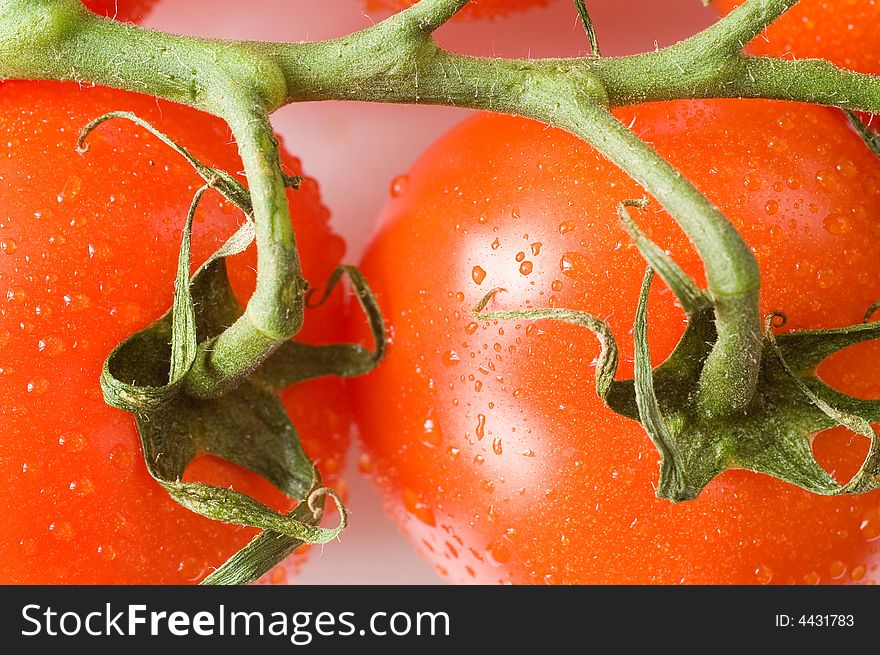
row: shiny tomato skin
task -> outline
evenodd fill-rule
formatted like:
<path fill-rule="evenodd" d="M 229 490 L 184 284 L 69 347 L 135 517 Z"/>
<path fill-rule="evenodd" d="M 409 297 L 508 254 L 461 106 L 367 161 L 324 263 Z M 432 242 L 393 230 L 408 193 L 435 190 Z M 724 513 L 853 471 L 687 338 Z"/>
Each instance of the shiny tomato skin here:
<path fill-rule="evenodd" d="M 481 114 L 448 133 L 397 181 L 362 265 L 389 320 L 389 355 L 374 374 L 357 382 L 357 421 L 366 451 L 361 468 L 374 472 L 390 512 L 423 555 L 450 581 L 489 583 L 861 583 L 879 580 L 880 494 L 841 498 L 818 497 L 772 478 L 734 470 L 712 482 L 697 500 L 674 505 L 654 497 L 659 458 L 641 426 L 606 409 L 594 392 L 595 339 L 584 329 L 549 321 L 480 322 L 469 312 L 493 287 L 503 288 L 489 310 L 553 306 L 588 311 L 608 321 L 620 343 L 620 377 L 632 375 L 632 323 L 645 264 L 616 221 L 617 203 L 643 196 L 643 190 L 584 143 L 568 134 L 522 119 Z M 618 111 L 618 116 L 671 161 L 729 216 L 755 251 L 763 272 L 762 310 L 785 310 L 793 327 L 836 326 L 861 322 L 865 309 L 880 295 L 880 263 L 869 246 L 880 236 L 880 165 L 833 110 L 761 101 L 681 101 Z M 839 353 L 820 368 L 826 379 L 845 391 L 880 398 L 880 348 L 873 344 Z M 683 315 L 663 283 L 657 283 L 649 301 L 650 341 L 655 365 L 668 355 L 683 330 Z M 702 283 L 701 263 L 674 222 L 655 203 L 637 218 L 646 231 Z M 867 450 L 863 442 L 840 429 L 818 435 L 814 446 L 821 463 L 842 478 L 853 473 Z"/>
<path fill-rule="evenodd" d="M 243 169 L 228 128 L 219 120 L 183 106 L 108 88 L 41 82 L 6 82 L 0 86 L 0 203 L 0 475 L 4 480 L 0 501 L 5 526 L 0 541 L 0 583 L 187 583 L 197 581 L 248 541 L 255 531 L 208 520 L 177 506 L 146 473 L 132 416 L 104 404 L 99 383 L 102 362 L 117 342 L 154 321 L 170 307 L 181 230 L 191 198 L 202 181 L 180 156 L 138 127 L 124 121 L 106 122 L 91 135 L 87 154 L 75 152 L 76 136 L 89 121 L 111 110 L 131 110 L 171 136 L 205 162 L 236 173 Z M 330 484 L 337 484 L 349 437 L 349 417 L 339 381 L 324 379 L 297 386 L 282 396 L 309 453 L 316 459 Z M 301 191 L 288 193 L 307 277 L 319 287 L 342 258 L 344 243 L 330 229 L 315 181 L 307 178 Z M 194 227 L 193 262 L 202 262 L 239 224 L 243 216 L 213 191 L 202 199 Z M 233 486 L 280 508 L 290 506 L 285 498 L 257 476 L 207 456 L 192 463 L 186 478 Z M 325 307 L 308 311 L 303 336 L 307 341 L 341 339 L 338 323 L 343 301 L 336 293 Z M 230 263 L 232 283 L 243 301 L 254 284 L 255 253 L 247 252 Z M 299 161 L 285 154 L 283 163 L 290 174 L 302 173 Z M 280 567 L 268 577 L 282 582 L 287 571 Z M 291 571 L 302 558 L 291 559 Z"/>
<path fill-rule="evenodd" d="M 462 9 L 456 19 L 460 17 L 465 19 L 492 18 L 498 17 L 512 12 L 525 10 L 546 5 L 553 0 L 472 0 L 469 4 Z M 399 11 L 415 4 L 417 0 L 363 0 L 368 12 L 380 12 Z"/>
<path fill-rule="evenodd" d="M 794 59 L 817 58 L 825 59 L 841 67 L 864 73 L 880 74 L 880 41 L 877 37 L 877 24 L 880 19 L 880 0 L 802 0 L 767 28 L 765 33 L 753 40 L 749 47 L 750 53 Z M 744 0 L 712 0 L 713 4 L 723 15 L 742 4 Z"/>
<path fill-rule="evenodd" d="M 100 15 L 124 22 L 141 22 L 147 14 L 151 11 L 157 0 L 83 0 L 83 4 L 90 10 Z"/>

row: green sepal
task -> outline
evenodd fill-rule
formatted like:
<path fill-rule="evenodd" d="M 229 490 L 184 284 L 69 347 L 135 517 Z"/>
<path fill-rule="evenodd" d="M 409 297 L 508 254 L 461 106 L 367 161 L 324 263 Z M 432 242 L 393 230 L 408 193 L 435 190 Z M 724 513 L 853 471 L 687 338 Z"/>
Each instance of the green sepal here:
<path fill-rule="evenodd" d="M 358 344 L 311 345 L 290 341 L 283 344 L 269 360 L 256 373 L 266 384 L 279 389 L 310 379 L 326 375 L 348 378 L 364 374 L 374 369 L 383 358 L 387 347 L 386 331 L 380 308 L 365 278 L 357 268 L 350 266 L 340 266 L 334 271 L 318 301 L 306 303 L 308 307 L 317 307 L 325 301 L 344 276 L 349 280 L 366 318 L 374 344 L 373 350 L 369 350 Z"/>
<path fill-rule="evenodd" d="M 347 513 L 335 491 L 322 487 L 320 474 L 304 452 L 276 391 L 292 383 L 321 375 L 356 375 L 374 368 L 385 351 L 385 334 L 378 306 L 360 272 L 350 267 L 342 267 L 330 278 L 325 299 L 344 273 L 352 280 L 359 300 L 369 318 L 377 346 L 373 352 L 350 344 L 312 346 L 290 342 L 281 345 L 279 361 L 268 360 L 261 370 L 218 398 L 202 399 L 186 394 L 184 384 L 201 350 L 243 315 L 227 278 L 225 258 L 244 251 L 254 240 L 254 226 L 248 215 L 251 205 L 247 191 L 229 175 L 202 165 L 171 140 L 135 116 L 118 112 L 102 116 L 84 131 L 82 139 L 100 122 L 122 116 L 144 127 L 185 156 L 208 182 L 196 192 L 186 219 L 178 261 L 173 306 L 161 319 L 117 345 L 105 362 L 100 383 L 107 403 L 134 414 L 148 471 L 176 502 L 196 513 L 212 519 L 262 530 L 251 542 L 205 580 L 210 584 L 244 584 L 258 579 L 303 543 L 328 543 L 347 526 Z M 294 511 L 283 514 L 244 494 L 231 489 L 182 480 L 187 467 L 200 454 L 215 455 L 259 475 L 297 502 Z M 247 221 L 190 277 L 190 246 L 194 216 L 201 198 L 209 188 L 217 188 L 247 215 Z M 327 495 L 335 502 L 341 518 L 334 528 L 319 527 Z M 298 178 L 285 178 L 288 185 L 298 184 Z"/>
<path fill-rule="evenodd" d="M 597 34 L 592 20 L 584 0 L 574 0 L 576 8 L 580 18 L 583 27 L 587 35 L 590 45 L 592 55 L 600 58 L 601 54 Z"/>
<path fill-rule="evenodd" d="M 880 157 L 880 136 L 870 130 L 856 113 L 850 110 L 843 110 L 850 123 L 857 133 L 862 138 L 866 145 L 876 156 Z"/>
<path fill-rule="evenodd" d="M 496 288 L 488 292 L 474 309 L 472 313 L 475 318 L 489 321 L 512 320 L 555 320 L 572 324 L 587 328 L 595 335 L 600 345 L 600 353 L 597 359 L 595 377 L 597 394 L 604 400 L 614 394 L 617 382 L 615 378 L 619 360 L 617 343 L 607 323 L 588 313 L 564 309 L 548 308 L 521 310 L 484 312 L 485 307 L 496 295 L 505 289 Z"/>
<path fill-rule="evenodd" d="M 276 393 L 257 379 L 246 381 L 219 399 L 202 400 L 178 392 L 180 378 L 168 378 L 175 327 L 189 324 L 175 319 L 173 310 L 151 326 L 122 343 L 108 358 L 102 380 L 107 402 L 132 412 L 131 399 L 144 397 L 133 390 L 151 389 L 150 397 L 162 397 L 162 403 L 138 407 L 135 416 L 148 472 L 176 501 L 192 511 L 215 520 L 268 530 L 291 550 L 303 543 L 324 543 L 336 537 L 345 524 L 345 513 L 339 527 L 328 529 L 317 527 L 314 519 L 302 520 L 302 510 L 286 516 L 232 489 L 181 480 L 188 464 L 199 454 L 211 454 L 242 466 L 267 480 L 304 506 L 318 478 L 316 469 L 302 449 L 296 433 Z M 194 323 L 198 343 L 210 339 L 242 314 L 226 278 L 225 259 L 215 259 L 197 272 L 191 284 L 192 305 L 199 308 Z M 239 570 L 240 581 L 257 578 L 281 560 L 256 558 L 243 553 L 250 565 L 247 576 Z M 122 394 L 128 401 L 122 405 L 115 402 Z M 247 549 L 257 548 L 259 543 L 249 545 Z"/>

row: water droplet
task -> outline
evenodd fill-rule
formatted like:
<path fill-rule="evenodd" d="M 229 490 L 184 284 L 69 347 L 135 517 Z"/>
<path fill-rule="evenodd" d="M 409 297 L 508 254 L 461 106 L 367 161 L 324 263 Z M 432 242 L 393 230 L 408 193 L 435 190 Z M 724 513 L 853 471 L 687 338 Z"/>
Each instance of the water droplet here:
<path fill-rule="evenodd" d="M 820 188 L 829 192 L 835 192 L 839 187 L 839 183 L 835 176 L 830 171 L 822 169 L 816 173 L 816 181 Z"/>
<path fill-rule="evenodd" d="M 44 378 L 37 378 L 27 383 L 27 392 L 35 396 L 41 396 L 49 389 L 49 382 Z"/>
<path fill-rule="evenodd" d="M 582 276 L 587 269 L 588 261 L 584 255 L 576 252 L 566 252 L 562 257 L 560 261 L 560 269 L 563 274 L 569 277 L 577 278 Z"/>
<path fill-rule="evenodd" d="M 124 445 L 118 444 L 112 448 L 109 454 L 110 461 L 120 470 L 125 471 L 129 469 L 132 463 L 133 456 L 130 449 Z"/>
<path fill-rule="evenodd" d="M 431 410 L 423 425 L 424 435 L 423 442 L 429 446 L 436 447 L 440 445 L 442 441 L 442 433 L 439 426 L 433 417 L 433 410 Z"/>
<path fill-rule="evenodd" d="M 81 452 L 87 448 L 88 444 L 87 440 L 83 434 L 78 432 L 67 432 L 58 437 L 58 441 L 59 445 L 69 448 L 72 452 Z"/>
<path fill-rule="evenodd" d="M 462 361 L 460 357 L 456 351 L 451 350 L 443 353 L 442 356 L 442 361 L 446 367 L 453 366 L 458 364 Z"/>
<path fill-rule="evenodd" d="M 855 581 L 859 581 L 863 579 L 867 573 L 867 569 L 865 565 L 860 564 L 854 567 L 851 572 L 850 577 Z"/>
<path fill-rule="evenodd" d="M 483 490 L 490 494 L 495 492 L 495 484 L 492 480 L 484 479 L 481 483 Z"/>
<path fill-rule="evenodd" d="M 835 213 L 830 213 L 823 221 L 823 226 L 826 231 L 833 235 L 838 236 L 845 235 L 851 230 L 851 226 L 849 220 L 841 214 Z"/>
<path fill-rule="evenodd" d="M 361 453 L 358 460 L 358 468 L 361 473 L 365 474 L 369 474 L 373 472 L 375 468 L 375 464 L 371 457 L 366 453 Z"/>
<path fill-rule="evenodd" d="M 485 436 L 485 432 L 486 418 L 484 414 L 480 413 L 477 418 L 478 420 L 477 425 L 475 431 L 478 440 L 482 440 Z"/>
<path fill-rule="evenodd" d="M 71 525 L 71 524 L 65 521 L 57 521 L 50 524 L 48 529 L 55 538 L 62 541 L 69 541 L 75 536 L 75 531 Z"/>
<path fill-rule="evenodd" d="M 530 261 L 525 261 L 520 264 L 519 270 L 522 275 L 526 276 L 532 273 L 533 269 L 533 263 Z"/>
<path fill-rule="evenodd" d="M 66 295 L 62 297 L 66 308 L 72 311 L 82 311 L 91 307 L 91 299 L 87 296 L 83 294 L 75 294 L 71 295 Z"/>
<path fill-rule="evenodd" d="M 66 347 L 62 339 L 58 337 L 50 336 L 52 337 L 47 337 L 38 341 L 38 349 L 40 352 L 49 356 L 55 356 L 65 351 Z"/>
<path fill-rule="evenodd" d="M 192 556 L 186 556 L 178 563 L 178 571 L 184 579 L 191 581 L 195 581 L 201 578 L 205 571 L 206 567 L 205 563 Z"/>
<path fill-rule="evenodd" d="M 408 488 L 404 488 L 402 493 L 404 504 L 408 512 L 423 523 L 429 526 L 434 527 L 436 523 L 433 512 L 429 506 L 420 495 Z"/>
<path fill-rule="evenodd" d="M 533 256 L 538 256 L 540 253 L 543 244 L 540 242 L 535 242 L 530 245 L 531 251 Z"/>
<path fill-rule="evenodd" d="M 472 278 L 474 282 L 478 285 L 482 284 L 486 276 L 486 271 L 482 267 L 478 266 L 474 266 L 472 270 Z"/>
<path fill-rule="evenodd" d="M 493 441 L 492 447 L 495 454 L 498 455 L 502 455 L 503 452 L 502 441 L 501 439 L 496 437 Z"/>
<path fill-rule="evenodd" d="M 115 559 L 117 555 L 116 549 L 111 545 L 100 545 L 97 547 L 97 551 L 100 556 L 109 561 L 111 561 Z"/>
<path fill-rule="evenodd" d="M 768 200 L 765 206 L 765 210 L 768 215 L 772 216 L 778 213 L 779 209 L 779 204 L 776 200 L 770 199 L 772 200 Z"/>
<path fill-rule="evenodd" d="M 760 176 L 756 171 L 752 171 L 746 175 L 743 181 L 744 187 L 750 191 L 756 191 L 761 189 L 763 185 L 763 181 L 761 180 Z"/>
<path fill-rule="evenodd" d="M 829 567 L 829 571 L 831 578 L 838 579 L 844 576 L 846 572 L 847 568 L 846 564 L 843 562 L 838 560 L 831 563 Z"/>
<path fill-rule="evenodd" d="M 512 553 L 507 543 L 502 538 L 490 544 L 487 548 L 487 554 L 494 565 L 500 565 L 506 563 L 511 559 Z"/>
<path fill-rule="evenodd" d="M 470 335 L 474 334 L 478 328 L 478 323 L 474 322 L 472 322 L 465 326 L 465 332 Z"/>
<path fill-rule="evenodd" d="M 409 176 L 405 174 L 397 176 L 393 179 L 390 188 L 390 194 L 392 198 L 399 198 L 405 193 L 409 183 Z"/>
<path fill-rule="evenodd" d="M 868 541 L 874 541 L 880 538 L 880 506 L 871 510 L 865 514 L 860 525 L 860 531 L 864 539 Z"/>
<path fill-rule="evenodd" d="M 94 484 L 89 478 L 82 478 L 77 480 L 72 481 L 69 486 L 70 491 L 80 496 L 88 496 L 94 492 Z"/>
<path fill-rule="evenodd" d="M 17 243 L 13 240 L 8 238 L 0 240 L 0 251 L 8 255 L 12 255 L 17 249 Z"/>
<path fill-rule="evenodd" d="M 563 286 L 563 285 L 562 281 L 558 280 L 554 280 L 551 284 L 551 289 L 556 292 L 560 292 L 562 290 Z"/>
<path fill-rule="evenodd" d="M 755 574 L 757 583 L 763 585 L 767 585 L 772 581 L 773 577 L 773 573 L 771 569 L 765 565 L 763 565 L 755 569 Z"/>
<path fill-rule="evenodd" d="M 559 230 L 560 234 L 565 234 L 572 231 L 576 229 L 577 225 L 575 221 L 567 221 L 559 224 Z"/>
<path fill-rule="evenodd" d="M 491 243 L 491 249 L 493 250 L 497 250 L 500 246 L 500 241 L 498 238 L 494 238 L 496 239 Z"/>
<path fill-rule="evenodd" d="M 820 577 L 817 572 L 813 571 L 807 574 L 803 578 L 803 584 L 808 585 L 818 585 L 820 582 Z"/>

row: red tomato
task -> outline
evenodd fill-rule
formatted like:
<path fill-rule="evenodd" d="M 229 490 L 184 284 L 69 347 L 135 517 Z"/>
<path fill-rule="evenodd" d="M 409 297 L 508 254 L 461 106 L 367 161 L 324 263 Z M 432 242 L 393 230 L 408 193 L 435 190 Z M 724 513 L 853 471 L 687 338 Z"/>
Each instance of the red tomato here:
<path fill-rule="evenodd" d="M 98 14 L 121 21 L 130 22 L 140 22 L 149 12 L 156 3 L 157 0 L 82 0 L 83 4 L 92 11 Z"/>
<path fill-rule="evenodd" d="M 552 306 L 587 311 L 607 320 L 620 341 L 621 376 L 632 376 L 632 326 L 645 263 L 616 221 L 616 207 L 621 200 L 642 197 L 643 190 L 586 144 L 571 135 L 522 119 L 480 114 L 444 136 L 392 188 L 392 197 L 362 264 L 389 322 L 389 355 L 376 372 L 359 381 L 357 419 L 367 453 L 363 468 L 375 471 L 390 511 L 424 556 L 452 581 L 535 583 L 846 583 L 880 581 L 880 494 L 837 498 L 818 497 L 782 482 L 745 471 L 729 471 L 710 484 L 697 500 L 674 505 L 654 497 L 659 457 L 640 425 L 606 409 L 594 392 L 595 338 L 583 329 L 551 321 L 486 322 L 473 318 L 470 311 L 491 288 L 504 287 L 488 310 Z M 880 236 L 880 164 L 833 110 L 763 101 L 681 101 L 618 111 L 618 117 L 656 147 L 730 217 L 754 249 L 764 274 L 763 311 L 784 310 L 795 328 L 856 324 L 880 293 L 880 263 L 871 246 Z M 873 343 L 837 355 L 821 369 L 828 382 L 863 397 L 880 397 L 880 348 Z M 657 365 L 671 352 L 683 330 L 683 315 L 664 285 L 654 287 L 649 306 L 651 352 Z M 655 202 L 639 220 L 646 231 L 702 283 L 702 264 L 670 218 Z M 834 429 L 815 439 L 819 460 L 841 477 L 853 474 L 867 451 L 862 439 Z"/>
<path fill-rule="evenodd" d="M 474 18 L 487 18 L 496 17 L 514 11 L 520 11 L 539 6 L 545 6 L 551 0 L 472 0 L 460 13 L 461 17 Z M 399 11 L 415 4 L 418 0 L 364 0 L 366 9 L 371 12 L 378 12 Z"/>
<path fill-rule="evenodd" d="M 83 156 L 75 151 L 77 135 L 90 120 L 111 110 L 131 110 L 180 142 L 206 163 L 237 173 L 243 168 L 225 123 L 194 110 L 149 97 L 99 87 L 82 89 L 76 84 L 8 82 L 0 86 L 0 132 L 5 154 L 0 160 L 0 382 L 0 511 L 5 519 L 0 545 L 0 583 L 183 583 L 196 581 L 249 541 L 255 531 L 208 520 L 179 507 L 146 473 L 132 416 L 104 404 L 98 380 L 103 361 L 117 342 L 154 321 L 170 307 L 181 231 L 192 195 L 203 182 L 180 156 L 141 129 L 122 120 L 102 125 L 90 136 L 90 151 Z M 296 386 L 282 397 L 307 449 L 331 484 L 337 483 L 349 437 L 349 419 L 340 382 L 329 378 Z M 331 232 L 315 181 L 307 179 L 301 191 L 289 193 L 307 277 L 317 286 L 326 280 L 344 252 L 343 240 Z M 212 191 L 201 202 L 194 229 L 193 261 L 202 262 L 242 221 L 241 213 Z M 187 477 L 237 488 L 282 508 L 289 502 L 256 476 L 216 459 L 201 458 L 187 472 Z M 303 339 L 328 341 L 343 337 L 337 326 L 343 302 L 336 294 L 327 306 L 307 312 Z M 231 276 L 237 292 L 245 299 L 254 284 L 252 251 L 231 262 Z M 285 155 L 288 173 L 301 174 L 300 161 Z M 285 569 L 277 569 L 271 579 L 284 580 Z"/>
<path fill-rule="evenodd" d="M 864 73 L 880 74 L 880 41 L 877 37 L 877 24 L 880 19 L 880 2 L 876 0 L 802 0 L 768 28 L 765 34 L 756 38 L 748 48 L 756 54 L 802 59 L 807 58 L 822 58 L 842 67 Z M 713 0 L 713 4 L 725 15 L 744 0 Z"/>

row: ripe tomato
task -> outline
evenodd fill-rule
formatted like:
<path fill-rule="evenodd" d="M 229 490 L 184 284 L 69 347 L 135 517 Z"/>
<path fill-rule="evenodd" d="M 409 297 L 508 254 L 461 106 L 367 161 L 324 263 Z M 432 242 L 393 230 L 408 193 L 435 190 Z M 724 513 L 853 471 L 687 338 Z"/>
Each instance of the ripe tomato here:
<path fill-rule="evenodd" d="M 104 404 L 98 381 L 104 359 L 119 341 L 154 321 L 170 307 L 180 236 L 191 197 L 202 181 L 179 155 L 133 124 L 121 121 L 104 124 L 90 136 L 90 151 L 83 156 L 75 151 L 77 135 L 90 120 L 111 110 L 130 110 L 157 126 L 209 164 L 234 172 L 243 168 L 225 123 L 191 109 L 149 97 L 99 87 L 82 89 L 76 84 L 7 82 L 0 86 L 0 132 L 5 154 L 0 161 L 0 385 L 0 508 L 5 520 L 0 545 L 0 583 L 183 583 L 196 581 L 249 541 L 255 531 L 210 521 L 178 506 L 149 476 L 142 461 L 133 417 Z M 349 422 L 341 384 L 327 378 L 299 385 L 282 396 L 307 449 L 331 484 L 337 482 L 349 437 Z M 307 179 L 302 189 L 289 195 L 308 278 L 318 285 L 327 279 L 345 251 L 343 241 L 331 232 L 315 181 Z M 193 261 L 202 262 L 241 223 L 241 214 L 212 191 L 202 200 L 194 228 Z M 207 456 L 194 462 L 187 477 L 235 487 L 281 508 L 289 502 L 254 475 Z M 343 337 L 336 325 L 343 302 L 335 293 L 328 305 L 308 312 L 303 338 L 326 341 Z M 255 258 L 251 251 L 231 262 L 231 279 L 242 299 L 253 287 Z M 285 164 L 290 174 L 301 173 L 300 161 L 286 155 Z M 272 580 L 283 580 L 286 571 L 277 569 Z"/>
<path fill-rule="evenodd" d="M 864 73 L 880 74 L 880 42 L 877 38 L 876 26 L 880 16 L 880 2 L 876 0 L 802 0 L 768 28 L 765 34 L 755 39 L 749 46 L 749 50 L 757 54 L 790 58 L 822 58 L 842 67 Z M 744 0 L 713 0 L 713 4 L 725 15 Z"/>
<path fill-rule="evenodd" d="M 443 575 L 456 582 L 571 583 L 848 583 L 880 580 L 880 494 L 840 498 L 819 497 L 773 479 L 743 471 L 729 471 L 709 485 L 697 500 L 675 505 L 654 497 L 659 458 L 641 426 L 606 409 L 594 392 L 595 339 L 582 328 L 549 321 L 486 322 L 473 318 L 470 311 L 491 288 L 503 288 L 488 310 L 552 306 L 587 311 L 607 320 L 620 341 L 621 376 L 632 376 L 632 325 L 645 263 L 616 221 L 617 203 L 644 193 L 623 173 L 574 136 L 526 120 L 481 114 L 448 133 L 397 181 L 362 266 L 389 321 L 389 354 L 376 372 L 358 382 L 357 422 L 367 451 L 361 468 L 375 472 L 391 513 L 420 550 Z M 785 310 L 794 328 L 860 323 L 865 308 L 880 295 L 880 263 L 869 246 L 880 234 L 880 165 L 834 110 L 762 101 L 681 101 L 618 111 L 618 116 L 657 148 L 731 218 L 755 251 L 764 275 L 763 310 Z M 863 397 L 880 397 L 880 347 L 872 343 L 837 354 L 820 369 L 828 382 Z M 669 354 L 683 330 L 683 315 L 664 285 L 655 283 L 649 303 L 650 339 L 655 365 Z M 701 263 L 669 216 L 655 202 L 639 220 L 646 231 L 702 283 Z M 842 477 L 853 474 L 868 448 L 844 430 L 830 430 L 815 438 L 819 461 Z"/>
<path fill-rule="evenodd" d="M 126 22 L 140 22 L 152 8 L 156 4 L 156 0 L 82 0 L 83 4 L 92 11 L 103 16 Z"/>
<path fill-rule="evenodd" d="M 460 13 L 461 17 L 474 18 L 491 18 L 515 11 L 520 11 L 539 6 L 547 5 L 550 0 L 472 0 Z M 399 11 L 415 4 L 418 0 L 364 0 L 367 11 L 378 12 Z"/>

